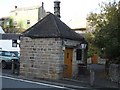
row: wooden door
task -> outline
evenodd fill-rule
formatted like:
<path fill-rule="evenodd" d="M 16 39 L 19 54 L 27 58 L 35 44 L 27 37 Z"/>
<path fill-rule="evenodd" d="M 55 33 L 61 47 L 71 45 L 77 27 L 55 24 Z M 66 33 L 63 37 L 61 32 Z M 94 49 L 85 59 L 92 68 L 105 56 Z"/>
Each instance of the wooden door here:
<path fill-rule="evenodd" d="M 65 66 L 64 71 L 64 77 L 67 78 L 68 78 L 72 77 L 72 63 L 73 53 L 73 49 L 69 48 L 66 48 L 66 49 L 64 53 L 64 62 Z"/>

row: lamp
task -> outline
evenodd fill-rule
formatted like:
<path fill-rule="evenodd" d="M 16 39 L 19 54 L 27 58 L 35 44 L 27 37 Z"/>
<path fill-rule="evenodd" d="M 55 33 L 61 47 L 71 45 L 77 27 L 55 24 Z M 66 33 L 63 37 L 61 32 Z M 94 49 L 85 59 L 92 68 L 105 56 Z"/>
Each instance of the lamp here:
<path fill-rule="evenodd" d="M 84 43 L 81 44 L 81 49 L 85 49 L 87 45 Z"/>
<path fill-rule="evenodd" d="M 85 50 L 87 46 L 87 44 L 83 42 L 84 43 L 79 44 L 81 45 L 82 54 L 81 57 L 83 58 L 81 58 L 84 64 L 86 64 L 85 57 Z"/>
<path fill-rule="evenodd" d="M 66 41 L 62 40 L 62 49 L 64 52 L 66 47 L 65 46 L 65 42 Z"/>
<path fill-rule="evenodd" d="M 65 50 L 65 46 L 63 46 L 62 48 L 63 52 Z"/>

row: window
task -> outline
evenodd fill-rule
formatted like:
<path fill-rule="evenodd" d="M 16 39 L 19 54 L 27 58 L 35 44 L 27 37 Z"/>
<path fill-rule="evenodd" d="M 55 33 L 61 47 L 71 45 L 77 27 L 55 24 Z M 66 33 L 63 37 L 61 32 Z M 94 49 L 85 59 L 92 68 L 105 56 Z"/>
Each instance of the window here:
<path fill-rule="evenodd" d="M 14 26 L 17 26 L 17 21 L 14 21 Z"/>
<path fill-rule="evenodd" d="M 4 56 L 11 57 L 11 53 L 7 51 L 2 51 L 2 56 Z"/>
<path fill-rule="evenodd" d="M 17 47 L 17 40 L 12 40 L 12 47 Z"/>
<path fill-rule="evenodd" d="M 15 15 L 17 16 L 18 14 L 16 11 Z"/>
<path fill-rule="evenodd" d="M 76 52 L 76 60 L 81 60 L 82 53 L 81 49 L 77 49 Z"/>
<path fill-rule="evenodd" d="M 30 24 L 30 20 L 27 20 L 27 24 Z"/>
<path fill-rule="evenodd" d="M 2 52 L 0 52 L 0 56 L 2 56 Z"/>

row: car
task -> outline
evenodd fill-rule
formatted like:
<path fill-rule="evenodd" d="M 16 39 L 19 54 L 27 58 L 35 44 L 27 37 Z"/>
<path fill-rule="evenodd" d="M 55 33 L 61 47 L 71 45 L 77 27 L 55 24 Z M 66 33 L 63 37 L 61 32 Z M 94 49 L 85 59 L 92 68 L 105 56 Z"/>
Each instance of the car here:
<path fill-rule="evenodd" d="M 13 55 L 8 51 L 3 51 L 2 49 L 0 52 L 0 62 L 2 69 L 4 69 L 8 67 L 12 66 L 12 60 L 17 61 L 19 61 L 19 58 L 15 56 L 11 56 Z"/>
<path fill-rule="evenodd" d="M 11 56 L 16 57 L 20 58 L 20 53 L 17 51 L 8 51 L 13 55 Z"/>

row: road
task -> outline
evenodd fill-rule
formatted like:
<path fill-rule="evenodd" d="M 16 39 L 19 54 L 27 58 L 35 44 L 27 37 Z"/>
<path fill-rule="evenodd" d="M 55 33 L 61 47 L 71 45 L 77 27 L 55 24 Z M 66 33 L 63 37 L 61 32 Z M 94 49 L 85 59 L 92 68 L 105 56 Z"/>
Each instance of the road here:
<path fill-rule="evenodd" d="M 80 88 L 84 89 L 82 88 L 88 88 L 81 85 L 77 86 L 75 85 L 77 84 L 72 84 L 71 86 L 71 82 L 67 81 L 67 80 L 64 82 L 60 80 L 54 82 L 41 80 L 40 81 L 35 79 L 36 80 L 32 79 L 27 79 L 22 77 L 18 75 L 13 75 L 11 69 L 3 69 L 2 71 L 2 75 L 4 75 L 0 77 L 2 77 L 3 88 L 34 88 L 39 90 L 39 88 L 51 89 L 54 90 L 54 89 L 57 90 L 55 89 L 60 90 L 58 89 L 63 90 L 64 88 L 64 90 L 68 89 L 66 90 L 74 90 L 72 89 L 77 90 L 79 89 L 77 88 L 82 89 Z"/>
<path fill-rule="evenodd" d="M 96 75 L 95 78 L 96 76 L 95 81 L 95 85 L 94 87 L 90 87 L 89 84 L 89 76 L 87 76 L 83 77 L 83 76 L 79 78 L 78 78 L 77 82 L 75 79 L 75 81 L 67 80 L 61 81 L 61 80 L 53 82 L 55 81 L 52 81 L 52 82 L 48 80 L 49 81 L 45 80 L 47 81 L 42 80 L 30 79 L 24 78 L 18 75 L 13 75 L 11 69 L 6 69 L 2 70 L 2 75 L 4 76 L 1 76 L 2 80 L 2 87 L 5 88 L 14 88 L 16 90 L 16 88 L 27 88 L 28 90 L 30 89 L 32 90 L 37 89 L 39 90 L 40 88 L 42 89 L 46 88 L 44 89 L 50 89 L 55 90 L 53 89 L 57 90 L 56 89 L 64 90 L 62 89 L 73 90 L 98 90 L 100 89 L 96 87 L 118 87 L 116 83 L 109 82 L 108 80 L 103 78 L 104 67 L 105 69 L 104 65 L 98 65 L 92 64 L 94 65 L 88 65 L 87 69 L 88 67 L 88 69 L 92 69 L 96 72 L 95 75 Z"/>
<path fill-rule="evenodd" d="M 53 85 L 43 83 L 31 81 L 22 79 L 15 78 L 6 76 L 0 76 L 1 79 L 2 77 L 2 88 L 24 88 L 29 89 L 27 88 L 31 89 L 29 88 L 35 89 L 36 88 L 40 88 L 45 89 L 43 88 L 52 89 L 52 88 L 59 89 L 65 89 L 65 87 Z"/>

